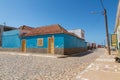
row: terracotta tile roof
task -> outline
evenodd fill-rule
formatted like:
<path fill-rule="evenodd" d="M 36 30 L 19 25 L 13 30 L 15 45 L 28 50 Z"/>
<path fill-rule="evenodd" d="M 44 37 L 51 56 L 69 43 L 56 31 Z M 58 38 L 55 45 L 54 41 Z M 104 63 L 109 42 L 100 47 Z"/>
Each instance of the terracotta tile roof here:
<path fill-rule="evenodd" d="M 22 26 L 20 26 L 19 29 L 22 30 L 30 30 L 34 29 L 34 28 L 24 25 Z"/>
<path fill-rule="evenodd" d="M 39 35 L 50 34 L 63 33 L 68 33 L 68 31 L 63 28 L 58 24 L 56 24 L 54 25 L 44 26 L 36 28 L 30 30 L 30 33 L 25 34 L 24 36 L 32 36 Z"/>
<path fill-rule="evenodd" d="M 29 32 L 24 34 L 23 36 L 22 34 L 23 37 L 28 36 L 33 36 L 40 35 L 51 34 L 55 34 L 62 33 L 71 35 L 76 37 L 79 38 L 76 34 L 69 32 L 58 24 L 56 24 L 54 25 L 43 26 L 41 27 L 33 28 L 26 26 L 22 29 L 30 30 L 29 31 Z M 80 39 L 81 39 L 81 38 L 80 37 Z"/>

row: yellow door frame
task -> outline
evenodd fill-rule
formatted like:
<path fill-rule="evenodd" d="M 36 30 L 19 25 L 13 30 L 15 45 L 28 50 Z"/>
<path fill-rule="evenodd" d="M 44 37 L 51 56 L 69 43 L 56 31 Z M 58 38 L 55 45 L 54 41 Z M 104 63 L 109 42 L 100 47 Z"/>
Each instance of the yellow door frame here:
<path fill-rule="evenodd" d="M 54 54 L 55 50 L 52 52 L 54 53 L 52 53 L 50 48 L 52 47 L 49 47 L 50 43 L 49 39 L 52 38 L 53 40 L 53 45 L 50 45 L 53 46 L 54 49 L 54 36 L 51 37 L 48 37 L 48 44 L 47 53 L 53 54 Z"/>
<path fill-rule="evenodd" d="M 25 53 L 26 53 L 26 40 L 24 39 L 22 39 L 21 43 L 22 41 L 22 44 L 21 51 Z M 24 43 L 24 41 L 25 41 L 25 42 Z"/>

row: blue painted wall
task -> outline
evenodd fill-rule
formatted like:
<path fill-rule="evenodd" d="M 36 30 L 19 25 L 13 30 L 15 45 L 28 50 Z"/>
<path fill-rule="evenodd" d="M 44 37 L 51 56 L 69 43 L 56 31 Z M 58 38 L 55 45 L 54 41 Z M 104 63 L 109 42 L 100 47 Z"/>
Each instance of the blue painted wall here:
<path fill-rule="evenodd" d="M 64 48 L 64 36 L 63 38 L 64 34 L 55 34 L 54 37 L 55 39 L 54 40 L 55 48 Z"/>
<path fill-rule="evenodd" d="M 63 34 L 57 34 L 51 35 L 49 34 L 47 35 L 34 36 L 30 36 L 22 38 L 23 39 L 27 40 L 26 41 L 26 47 L 29 48 L 48 48 L 48 37 L 50 37 L 54 36 L 54 44 L 55 48 L 63 48 L 64 46 L 64 41 Z M 43 46 L 37 46 L 37 39 L 39 38 L 43 38 Z"/>
<path fill-rule="evenodd" d="M 64 34 L 64 48 L 80 48 L 78 47 L 86 48 L 87 47 L 87 43 L 81 39 L 78 38 L 74 36 L 68 34 Z"/>
<path fill-rule="evenodd" d="M 49 35 L 51 34 L 46 35 L 32 36 L 24 37 L 20 39 L 19 34 L 19 30 L 11 30 L 13 31 L 8 31 L 3 33 L 2 39 L 3 43 L 2 41 L 2 47 L 5 48 L 21 48 L 21 40 L 24 39 L 26 40 L 26 47 L 29 48 L 48 48 L 48 37 L 50 37 L 54 36 L 54 44 L 55 48 L 77 48 L 81 47 L 86 48 L 86 44 L 87 46 L 86 42 L 81 39 L 78 39 L 78 38 L 68 34 L 59 34 Z M 39 38 L 43 38 L 43 46 L 37 46 L 37 39 Z"/>
<path fill-rule="evenodd" d="M 2 47 L 5 48 L 20 48 L 21 47 L 21 43 L 19 35 L 19 30 L 13 30 L 9 31 L 3 32 L 2 37 Z"/>

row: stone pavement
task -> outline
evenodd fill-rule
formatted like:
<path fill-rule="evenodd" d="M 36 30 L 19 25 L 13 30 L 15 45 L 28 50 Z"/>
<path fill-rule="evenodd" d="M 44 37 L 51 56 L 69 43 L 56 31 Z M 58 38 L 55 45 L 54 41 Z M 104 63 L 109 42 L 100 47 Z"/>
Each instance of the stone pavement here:
<path fill-rule="evenodd" d="M 115 52 L 112 52 L 112 55 L 108 55 L 108 54 L 105 50 L 105 53 L 98 58 L 92 63 L 83 71 L 79 73 L 76 77 L 76 80 L 120 80 L 120 63 L 115 62 L 114 57 L 116 56 Z"/>
<path fill-rule="evenodd" d="M 104 52 L 104 49 L 97 49 L 93 51 L 89 51 L 85 53 L 79 53 L 76 55 L 72 55 L 65 58 L 57 58 L 56 55 L 51 56 L 47 54 L 46 55 L 42 54 L 29 54 L 13 52 L 1 52 L 0 50 L 0 80 L 76 80 L 76 77 L 80 71 L 82 71 L 90 64 L 95 60 L 102 54 L 99 54 Z M 59 57 L 61 57 L 60 55 Z"/>

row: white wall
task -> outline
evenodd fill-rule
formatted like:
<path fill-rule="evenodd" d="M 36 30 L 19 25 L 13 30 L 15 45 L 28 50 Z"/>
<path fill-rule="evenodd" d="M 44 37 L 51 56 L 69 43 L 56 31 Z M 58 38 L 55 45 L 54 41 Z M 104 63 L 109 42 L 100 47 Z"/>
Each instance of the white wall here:
<path fill-rule="evenodd" d="M 75 34 L 79 37 L 83 39 L 85 39 L 85 32 L 81 29 L 77 29 L 73 30 L 69 30 L 67 31 Z"/>

